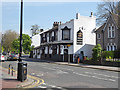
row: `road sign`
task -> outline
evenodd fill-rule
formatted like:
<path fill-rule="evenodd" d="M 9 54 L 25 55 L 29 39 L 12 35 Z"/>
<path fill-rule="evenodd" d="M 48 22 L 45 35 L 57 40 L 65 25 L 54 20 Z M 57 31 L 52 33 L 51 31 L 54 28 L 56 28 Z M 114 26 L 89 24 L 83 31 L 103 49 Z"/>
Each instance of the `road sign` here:
<path fill-rule="evenodd" d="M 70 47 L 72 45 L 68 44 L 67 46 Z"/>

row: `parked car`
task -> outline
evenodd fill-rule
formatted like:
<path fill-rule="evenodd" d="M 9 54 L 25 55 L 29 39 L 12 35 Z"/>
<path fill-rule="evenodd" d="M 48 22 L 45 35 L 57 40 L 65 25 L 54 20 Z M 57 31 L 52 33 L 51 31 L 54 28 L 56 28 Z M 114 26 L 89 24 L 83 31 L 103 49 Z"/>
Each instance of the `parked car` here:
<path fill-rule="evenodd" d="M 0 53 L 0 61 L 5 61 L 5 56 L 4 55 Z"/>
<path fill-rule="evenodd" d="M 10 54 L 7 59 L 8 60 L 18 60 L 19 59 L 19 55 L 17 54 Z"/>

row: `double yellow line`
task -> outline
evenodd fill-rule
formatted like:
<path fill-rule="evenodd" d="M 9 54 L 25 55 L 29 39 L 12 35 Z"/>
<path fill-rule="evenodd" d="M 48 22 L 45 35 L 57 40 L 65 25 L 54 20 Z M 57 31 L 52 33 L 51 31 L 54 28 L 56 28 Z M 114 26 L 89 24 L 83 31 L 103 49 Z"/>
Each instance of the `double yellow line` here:
<path fill-rule="evenodd" d="M 34 76 L 28 75 L 27 76 L 27 77 L 35 80 L 36 82 L 34 85 L 33 82 L 28 85 L 23 86 L 22 88 L 33 88 L 40 85 L 44 83 L 44 80 L 40 78 Z M 8 70 L 8 69 L 1 66 L 0 67 L 5 69 Z M 17 71 L 14 70 L 14 71 L 17 75 Z M 41 81 L 41 82 L 40 83 L 40 81 Z M 33 85 L 32 86 L 32 84 L 33 84 Z"/>
<path fill-rule="evenodd" d="M 23 87 L 25 88 L 32 88 L 40 85 L 44 83 L 44 80 L 30 75 L 26 75 L 30 78 L 36 80 L 36 83 L 33 85 L 27 85 Z M 41 79 L 41 83 L 40 81 Z"/>

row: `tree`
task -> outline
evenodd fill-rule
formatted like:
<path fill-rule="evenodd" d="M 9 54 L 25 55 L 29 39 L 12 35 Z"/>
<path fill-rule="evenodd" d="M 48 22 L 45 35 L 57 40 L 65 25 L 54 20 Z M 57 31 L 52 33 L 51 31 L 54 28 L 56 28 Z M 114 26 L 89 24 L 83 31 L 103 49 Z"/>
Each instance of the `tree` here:
<path fill-rule="evenodd" d="M 32 28 L 31 27 L 32 36 L 38 34 L 39 32 L 38 33 L 39 29 L 39 27 L 37 24 L 31 26 Z"/>
<path fill-rule="evenodd" d="M 32 36 L 37 34 L 43 31 L 43 29 L 39 29 L 39 27 L 37 24 L 31 26 L 32 28 L 31 27 Z"/>
<path fill-rule="evenodd" d="M 105 1 L 99 4 L 98 3 L 97 12 L 95 15 L 97 16 L 97 24 L 100 25 L 104 23 L 105 23 L 105 22 L 111 13 L 118 14 L 120 14 L 120 2 L 116 2 L 112 0 L 102 0 Z M 116 1 L 117 1 L 118 0 L 116 0 Z"/>
<path fill-rule="evenodd" d="M 13 49 L 12 44 L 13 41 L 18 38 L 18 33 L 14 31 L 10 30 L 7 30 L 3 35 L 3 39 L 2 37 L 3 42 L 2 45 L 5 51 L 7 52 L 12 50 Z"/>
<path fill-rule="evenodd" d="M 30 52 L 31 48 L 31 41 L 30 36 L 26 34 L 22 34 L 22 48 L 24 53 L 26 53 Z M 14 40 L 12 44 L 14 48 L 14 49 L 19 51 L 20 45 L 19 47 L 20 43 L 20 36 L 18 39 Z"/>
<path fill-rule="evenodd" d="M 101 53 L 102 49 L 100 44 L 98 44 L 91 50 L 93 51 L 92 56 L 93 60 L 99 60 L 101 56 Z"/>

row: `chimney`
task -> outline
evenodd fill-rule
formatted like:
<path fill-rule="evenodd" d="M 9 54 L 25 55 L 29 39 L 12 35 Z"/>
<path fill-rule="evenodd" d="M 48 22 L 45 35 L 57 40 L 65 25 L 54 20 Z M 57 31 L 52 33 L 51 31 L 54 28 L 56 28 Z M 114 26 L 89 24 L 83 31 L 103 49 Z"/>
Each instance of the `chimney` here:
<path fill-rule="evenodd" d="M 61 20 L 60 22 L 60 26 L 62 24 Z"/>
<path fill-rule="evenodd" d="M 89 17 L 93 17 L 93 12 L 91 12 L 91 16 Z"/>
<path fill-rule="evenodd" d="M 76 19 L 80 19 L 80 13 L 77 13 L 76 15 Z"/>
<path fill-rule="evenodd" d="M 58 22 L 54 22 L 53 24 L 53 28 L 54 27 L 58 26 L 59 23 Z"/>

